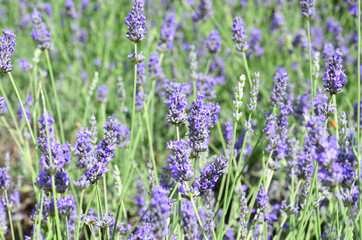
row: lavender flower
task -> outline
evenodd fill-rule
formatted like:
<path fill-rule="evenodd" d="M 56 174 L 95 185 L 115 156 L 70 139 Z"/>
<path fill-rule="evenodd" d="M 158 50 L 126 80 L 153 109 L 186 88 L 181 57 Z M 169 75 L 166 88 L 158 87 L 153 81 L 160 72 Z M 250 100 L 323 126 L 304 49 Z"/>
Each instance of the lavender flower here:
<path fill-rule="evenodd" d="M 0 97 L 0 116 L 5 114 L 6 113 L 8 109 L 6 103 L 6 99 L 4 97 Z"/>
<path fill-rule="evenodd" d="M 143 62 L 137 65 L 137 78 L 136 80 L 138 85 L 142 86 L 146 84 L 146 64 Z"/>
<path fill-rule="evenodd" d="M 128 32 L 126 33 L 126 37 L 131 41 L 135 43 L 139 43 L 140 42 L 144 39 L 147 32 L 145 27 L 146 23 L 146 18 L 144 15 L 144 1 L 142 0 L 134 0 L 131 13 L 129 13 L 127 18 L 125 18 L 125 23 L 127 26 Z"/>
<path fill-rule="evenodd" d="M 97 101 L 102 103 L 107 102 L 108 98 L 108 87 L 105 83 L 105 85 L 99 86 L 97 90 Z"/>
<path fill-rule="evenodd" d="M 286 70 L 285 69 L 280 67 L 277 71 L 275 76 L 274 79 L 274 83 L 275 81 L 274 87 L 272 93 L 268 102 L 274 107 L 280 106 L 282 105 L 284 100 L 284 96 L 286 93 L 287 83 L 290 81 L 289 76 Z"/>
<path fill-rule="evenodd" d="M 116 165 L 114 165 L 113 177 L 114 179 L 114 185 L 116 189 L 116 192 L 117 196 L 120 196 L 122 191 L 122 181 L 120 176 L 120 172 L 118 166 Z"/>
<path fill-rule="evenodd" d="M 142 50 L 139 54 L 135 53 L 130 53 L 128 57 L 132 62 L 136 64 L 139 63 L 143 62 L 145 59 L 144 55 L 143 57 L 143 52 Z"/>
<path fill-rule="evenodd" d="M 180 84 L 181 85 L 177 85 L 175 89 L 173 90 L 166 103 L 169 110 L 169 111 L 166 118 L 168 122 L 169 122 L 177 126 L 184 124 L 187 118 L 186 110 L 187 104 L 187 100 L 184 86 Z"/>
<path fill-rule="evenodd" d="M 98 228 L 104 229 L 109 228 L 113 226 L 114 226 L 115 220 L 115 219 L 112 214 L 107 215 L 109 214 L 104 213 L 102 217 L 97 218 L 95 224 Z"/>
<path fill-rule="evenodd" d="M 106 123 L 104 128 L 105 130 L 103 139 L 100 142 L 96 149 L 96 160 L 94 164 L 91 169 L 84 174 L 91 183 L 95 183 L 99 179 L 106 173 L 108 172 L 109 168 L 109 164 L 112 160 L 115 155 L 117 136 L 118 138 L 118 124 L 112 115 Z"/>
<path fill-rule="evenodd" d="M 31 15 L 32 20 L 33 24 L 32 28 L 31 35 L 36 43 L 37 43 L 38 48 L 42 50 L 48 50 L 52 48 L 51 37 L 50 39 L 51 35 L 47 28 L 46 24 L 44 23 L 42 19 L 42 14 L 37 10 L 39 9 L 35 8 L 34 9 Z"/>
<path fill-rule="evenodd" d="M 236 44 L 236 50 L 241 52 L 245 52 L 248 48 L 248 43 L 246 42 L 247 34 L 245 30 L 244 22 L 243 22 L 242 18 L 238 17 L 235 17 L 233 21 L 232 27 L 234 28 L 232 29 L 233 35 L 233 40 Z"/>
<path fill-rule="evenodd" d="M 225 125 L 224 136 L 226 143 L 228 147 L 231 147 L 232 143 L 233 133 L 233 124 L 229 122 L 228 121 Z"/>
<path fill-rule="evenodd" d="M 347 81 L 347 76 L 344 72 L 343 65 L 342 53 L 338 48 L 335 53 L 330 57 L 327 69 L 326 70 L 323 80 L 326 83 L 322 86 L 324 86 L 325 90 L 326 91 L 330 93 L 330 95 L 336 94 L 342 92 L 342 88 L 343 88 Z"/>
<path fill-rule="evenodd" d="M 165 239 L 167 234 L 168 234 L 167 224 L 171 208 L 168 202 L 168 191 L 164 189 L 160 186 L 156 186 L 152 192 L 153 199 L 152 197 L 149 209 L 151 210 L 150 219 L 152 226 L 152 230 L 153 234 L 156 239 L 161 240 Z"/>
<path fill-rule="evenodd" d="M 66 13 L 67 17 L 69 17 L 71 19 L 75 19 L 79 16 L 78 15 L 75 9 L 75 5 L 73 1 L 71 0 L 66 0 L 65 3 Z"/>
<path fill-rule="evenodd" d="M 1 167 L 3 168 L 0 168 L 0 189 L 4 190 L 8 190 L 10 186 L 10 176 L 6 168 L 5 167 Z"/>
<path fill-rule="evenodd" d="M 68 216 L 72 211 L 76 210 L 76 203 L 74 198 L 71 194 L 70 196 L 62 197 L 57 200 L 57 205 L 59 214 L 63 216 Z"/>
<path fill-rule="evenodd" d="M 148 68 L 149 70 L 149 77 L 152 79 L 156 79 L 154 80 L 160 81 L 164 79 L 165 77 L 165 76 L 162 69 L 160 65 L 160 60 L 158 54 L 155 52 L 153 52 L 150 57 L 149 62 Z"/>
<path fill-rule="evenodd" d="M 218 156 L 215 162 L 213 162 L 209 164 L 201 171 L 200 180 L 199 179 L 200 185 L 200 192 L 201 194 L 205 193 L 208 189 L 213 189 L 219 177 L 223 175 L 224 171 L 228 166 L 228 161 L 226 158 L 225 160 L 223 156 Z"/>
<path fill-rule="evenodd" d="M 217 30 L 213 30 L 208 36 L 206 44 L 207 48 L 209 52 L 209 53 L 214 54 L 220 51 L 221 43 L 221 38 L 218 31 Z"/>
<path fill-rule="evenodd" d="M 162 53 L 169 51 L 172 48 L 176 30 L 176 17 L 174 13 L 166 13 L 162 27 L 160 35 L 160 42 L 158 45 L 157 50 Z"/>
<path fill-rule="evenodd" d="M 198 228 L 197 217 L 196 217 L 192 204 L 189 200 L 184 200 L 182 204 L 181 211 L 181 215 L 182 227 L 184 234 L 184 238 L 185 240 L 189 240 L 198 239 L 198 233 L 199 235 Z"/>
<path fill-rule="evenodd" d="M 309 18 L 313 17 L 315 14 L 315 10 L 314 6 L 315 4 L 315 0 L 301 0 L 300 3 L 302 14 L 304 17 Z"/>
<path fill-rule="evenodd" d="M 246 195 L 244 191 L 242 191 L 241 196 L 239 201 L 240 209 L 240 215 L 241 235 L 241 239 L 246 239 L 247 237 L 248 225 L 247 218 L 248 220 L 249 209 L 247 203 Z"/>
<path fill-rule="evenodd" d="M 40 164 L 45 172 L 51 175 L 58 171 L 62 169 L 69 164 L 71 159 L 70 154 L 70 143 L 62 144 L 58 143 L 55 138 L 54 130 L 52 126 L 54 120 L 49 112 L 45 112 L 39 119 L 40 127 L 40 131 L 38 141 L 39 148 L 42 154 L 40 158 Z M 51 153 L 51 156 L 48 154 Z"/>
<path fill-rule="evenodd" d="M 248 111 L 251 112 L 255 110 L 256 108 L 257 103 L 257 99 L 259 92 L 259 76 L 260 76 L 258 72 L 255 72 L 253 81 L 252 90 L 250 92 L 249 104 L 247 106 Z"/>
<path fill-rule="evenodd" d="M 78 161 L 76 166 L 83 172 L 85 172 L 91 169 L 94 163 L 95 159 L 95 153 L 94 155 L 95 146 L 93 145 L 93 141 L 92 137 L 94 136 L 94 132 L 90 131 L 88 128 L 82 129 L 84 128 L 81 128 L 77 135 L 77 141 L 74 147 L 75 154 L 77 155 Z"/>
<path fill-rule="evenodd" d="M 200 0 L 200 1 L 197 7 L 197 11 L 193 13 L 192 20 L 196 22 L 199 21 L 204 21 L 208 19 L 214 14 L 212 2 L 209 0 Z"/>
<path fill-rule="evenodd" d="M 240 110 L 241 107 L 243 103 L 242 98 L 244 93 L 245 79 L 246 81 L 245 75 L 241 75 L 239 79 L 238 85 L 236 88 L 235 95 L 235 99 L 233 102 L 235 110 L 235 111 L 233 114 L 233 116 L 235 121 L 239 121 L 242 115 L 242 113 Z"/>
<path fill-rule="evenodd" d="M 5 207 L 1 202 L 0 200 L 0 232 L 5 235 L 7 233 L 8 229 L 8 223 L 7 218 L 8 220 Z"/>
<path fill-rule="evenodd" d="M 260 211 L 265 211 L 267 203 L 268 203 L 269 199 L 268 194 L 263 186 L 261 185 L 256 198 L 256 208 Z"/>
<path fill-rule="evenodd" d="M 15 44 L 16 46 L 15 39 L 16 36 L 13 31 L 8 29 L 6 29 L 1 32 L 3 33 L 4 37 L 0 38 L 0 72 L 5 73 L 11 72 L 14 67 L 14 65 L 12 65 L 12 54 L 15 50 Z"/>
<path fill-rule="evenodd" d="M 130 130 L 127 126 L 121 123 L 119 124 L 118 135 L 118 146 L 122 149 L 127 148 L 129 146 L 130 142 L 130 135 L 131 131 Z"/>
<path fill-rule="evenodd" d="M 167 144 L 167 149 L 172 151 L 168 159 L 168 164 L 173 178 L 178 182 L 186 181 L 190 181 L 192 178 L 194 173 L 193 172 L 192 165 L 189 159 L 191 153 L 191 149 L 185 141 L 181 139 L 181 141 L 172 141 Z"/>
<path fill-rule="evenodd" d="M 20 59 L 18 64 L 20 68 L 24 70 L 24 72 L 29 72 L 32 68 L 33 67 L 31 63 L 25 59 Z"/>

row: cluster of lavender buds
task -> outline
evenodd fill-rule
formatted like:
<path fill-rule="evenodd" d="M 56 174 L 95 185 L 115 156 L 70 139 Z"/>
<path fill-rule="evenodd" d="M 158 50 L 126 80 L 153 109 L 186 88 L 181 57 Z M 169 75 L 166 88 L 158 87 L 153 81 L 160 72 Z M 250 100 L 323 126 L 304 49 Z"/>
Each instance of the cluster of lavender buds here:
<path fill-rule="evenodd" d="M 218 156 L 214 163 L 213 162 L 207 165 L 201 172 L 199 182 L 200 185 L 199 190 L 201 194 L 203 194 L 208 190 L 214 188 L 215 185 L 219 177 L 222 176 L 225 170 L 228 166 L 228 159 L 226 159 L 222 156 Z"/>
<path fill-rule="evenodd" d="M 235 111 L 233 114 L 234 119 L 235 121 L 239 121 L 242 115 L 242 112 L 240 111 L 243 103 L 242 98 L 243 98 L 245 83 L 245 79 L 246 81 L 245 75 L 241 75 L 238 82 L 238 86 L 236 87 L 235 96 L 235 100 L 233 101 L 235 109 Z"/>
<path fill-rule="evenodd" d="M 196 154 L 204 152 L 208 150 L 208 141 L 210 129 L 214 126 L 218 119 L 218 115 L 220 111 L 219 104 L 205 103 L 204 99 L 205 97 L 199 94 L 197 97 L 197 100 L 192 101 L 192 106 L 191 113 L 187 120 L 189 123 L 189 131 L 188 136 L 190 141 L 190 145 L 194 152 Z"/>
<path fill-rule="evenodd" d="M 38 139 L 39 150 L 40 150 L 42 154 L 39 165 L 42 167 L 42 171 L 39 172 L 39 177 L 37 180 L 36 184 L 39 188 L 49 192 L 51 192 L 52 188 L 51 176 L 54 175 L 55 186 L 58 193 L 64 193 L 68 188 L 70 181 L 67 172 L 64 168 L 69 164 L 71 159 L 70 152 L 70 144 L 68 143 L 62 144 L 58 143 L 55 137 L 55 133 L 53 127 L 54 120 L 52 116 L 48 112 L 44 112 L 44 114 L 40 117 L 39 121 L 40 125 L 40 131 Z"/>
<path fill-rule="evenodd" d="M 8 190 L 10 186 L 10 176 L 6 168 L 7 167 L 1 167 L 0 170 L 0 189 L 4 190 Z"/>
<path fill-rule="evenodd" d="M 315 14 L 315 10 L 314 6 L 315 4 L 315 0 L 301 0 L 300 3 L 302 14 L 305 18 L 310 18 L 314 16 Z"/>
<path fill-rule="evenodd" d="M 108 87 L 105 83 L 105 85 L 102 85 L 98 87 L 97 92 L 97 101 L 101 103 L 107 102 L 108 98 Z"/>
<path fill-rule="evenodd" d="M 131 42 L 138 43 L 140 42 L 144 39 L 147 32 L 145 27 L 146 23 L 146 18 L 144 15 L 144 1 L 142 0 L 134 0 L 131 13 L 129 13 L 127 18 L 125 18 L 125 23 L 127 26 L 128 33 L 127 31 L 126 36 Z"/>
<path fill-rule="evenodd" d="M 246 40 L 247 36 L 247 32 L 246 32 L 243 20 L 239 17 L 235 17 L 233 21 L 232 27 L 234 28 L 232 29 L 233 35 L 233 40 L 236 44 L 236 50 L 241 52 L 245 52 L 248 48 L 248 44 Z"/>
<path fill-rule="evenodd" d="M 200 1 L 197 7 L 197 11 L 193 13 L 192 18 L 192 20 L 196 22 L 199 21 L 205 21 L 211 17 L 212 17 L 214 13 L 213 8 L 212 2 L 209 0 L 200 0 Z"/>
<path fill-rule="evenodd" d="M 206 44 L 207 48 L 209 52 L 209 53 L 214 54 L 220 51 L 221 45 L 221 38 L 218 31 L 217 30 L 213 30 L 208 36 Z"/>
<path fill-rule="evenodd" d="M 33 96 L 29 95 L 28 96 L 26 99 L 23 103 L 24 109 L 25 109 L 25 113 L 30 123 L 31 121 L 31 113 L 29 107 L 32 107 L 33 105 L 32 97 Z M 18 107 L 19 107 L 18 112 L 19 117 L 21 120 L 24 119 L 24 113 L 20 104 L 19 102 Z"/>
<path fill-rule="evenodd" d="M 33 67 L 33 66 L 28 60 L 24 59 L 20 59 L 18 65 L 21 69 L 23 69 L 24 72 L 29 72 Z"/>
<path fill-rule="evenodd" d="M 168 191 L 164 189 L 160 186 L 156 186 L 152 192 L 152 197 L 150 205 L 150 210 L 151 212 L 150 217 L 150 221 L 152 225 L 152 230 L 154 237 L 158 240 L 160 240 L 165 239 L 168 234 L 167 224 L 171 208 L 169 204 L 169 200 L 167 196 L 168 195 Z"/>
<path fill-rule="evenodd" d="M 12 65 L 12 54 L 15 50 L 15 34 L 12 30 L 6 29 L 1 32 L 3 33 L 4 37 L 0 38 L 0 72 L 5 73 L 11 72 L 14 67 L 14 65 Z"/>
<path fill-rule="evenodd" d="M 247 219 L 248 219 L 249 209 L 247 203 L 246 195 L 244 191 L 242 191 L 241 196 L 239 201 L 240 209 L 240 215 L 241 235 L 241 239 L 246 239 L 247 237 L 248 224 Z"/>
<path fill-rule="evenodd" d="M 47 28 L 46 24 L 44 23 L 42 19 L 42 15 L 38 10 L 37 8 L 34 8 L 33 13 L 32 11 L 31 17 L 33 24 L 32 28 L 31 35 L 36 43 L 37 43 L 38 48 L 42 50 L 48 50 L 52 48 L 51 38 L 51 34 Z"/>
<path fill-rule="evenodd" d="M 185 240 L 187 240 L 198 239 L 199 235 L 197 219 L 192 204 L 189 200 L 184 200 L 182 204 L 181 213 L 182 227 L 184 234 Z"/>
<path fill-rule="evenodd" d="M 4 97 L 0 97 L 0 116 L 5 114 L 6 113 L 8 109 L 7 110 L 6 99 Z"/>
<path fill-rule="evenodd" d="M 194 175 L 191 162 L 190 161 L 191 149 L 188 144 L 188 143 L 181 139 L 181 141 L 172 141 L 167 144 L 167 149 L 172 151 L 171 152 L 170 156 L 169 154 L 168 162 L 170 173 L 171 173 L 174 180 L 178 182 L 186 181 L 190 181 Z"/>
<path fill-rule="evenodd" d="M 132 62 L 136 64 L 139 63 L 143 62 L 145 59 L 144 55 L 143 57 L 143 53 L 141 50 L 141 52 L 137 54 L 138 53 L 130 53 L 128 57 Z"/>
<path fill-rule="evenodd" d="M 343 63 L 342 54 L 341 52 L 338 48 L 335 53 L 329 58 L 329 60 L 323 80 L 325 83 L 324 85 L 325 91 L 329 92 L 330 95 L 333 95 L 342 92 L 342 88 L 343 88 L 347 81 L 347 76 L 344 71 L 343 67 Z"/>
<path fill-rule="evenodd" d="M 165 16 L 161 30 L 160 37 L 160 42 L 157 48 L 158 51 L 162 53 L 169 51 L 172 48 L 176 30 L 176 17 L 174 13 L 168 12 Z"/>
<path fill-rule="evenodd" d="M 286 93 L 287 85 L 290 80 L 287 71 L 283 68 L 279 68 L 276 73 L 276 74 L 274 78 L 274 87 L 271 94 L 270 98 L 268 101 L 271 106 L 275 107 L 282 106 L 282 105 L 284 101 L 284 97 Z"/>
<path fill-rule="evenodd" d="M 167 100 L 166 104 L 169 110 L 169 111 L 166 118 L 168 122 L 174 125 L 178 126 L 184 124 L 187 118 L 186 108 L 187 106 L 187 101 L 184 84 L 177 84 Z"/>
<path fill-rule="evenodd" d="M 260 188 L 256 198 L 256 209 L 262 212 L 264 212 L 266 210 L 267 204 L 269 200 L 268 194 L 263 186 L 260 186 Z"/>
<path fill-rule="evenodd" d="M 247 106 L 248 111 L 251 112 L 255 110 L 256 108 L 257 103 L 257 99 L 259 92 L 259 78 L 260 74 L 257 72 L 254 73 L 254 78 L 252 82 L 253 82 L 252 88 L 250 92 L 249 104 Z"/>
<path fill-rule="evenodd" d="M 130 141 L 130 134 L 131 132 L 128 126 L 124 125 L 121 123 L 119 124 L 118 137 L 118 146 L 122 149 L 129 147 Z"/>
<path fill-rule="evenodd" d="M 112 115 L 105 124 L 105 130 L 103 138 L 98 145 L 95 150 L 95 160 L 93 164 L 89 170 L 85 174 L 86 178 L 93 184 L 99 179 L 106 173 L 108 172 L 109 168 L 109 164 L 113 159 L 115 155 L 116 145 L 117 140 L 118 136 L 118 131 L 119 127 L 117 122 Z"/>

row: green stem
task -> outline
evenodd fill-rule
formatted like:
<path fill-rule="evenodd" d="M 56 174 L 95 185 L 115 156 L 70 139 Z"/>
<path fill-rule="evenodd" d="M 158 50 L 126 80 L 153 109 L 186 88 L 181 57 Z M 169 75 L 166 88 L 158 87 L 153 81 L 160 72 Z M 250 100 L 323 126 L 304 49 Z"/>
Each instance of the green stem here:
<path fill-rule="evenodd" d="M 49 51 L 47 50 L 45 50 L 46 59 L 47 61 L 48 67 L 50 74 L 51 82 L 53 90 L 54 96 L 55 101 L 56 105 L 57 112 L 59 125 L 60 129 L 61 139 L 64 144 L 65 141 L 63 129 L 63 123 L 60 109 L 59 104 L 57 92 L 55 84 L 53 72 L 51 62 L 50 63 Z"/>
<path fill-rule="evenodd" d="M 78 239 L 78 236 L 80 224 L 80 219 L 82 212 L 82 207 L 84 194 L 84 190 L 82 190 L 80 199 L 80 203 L 78 209 L 78 218 L 76 230 L 75 237 L 75 239 Z"/>
<path fill-rule="evenodd" d="M 9 221 L 11 232 L 12 239 L 15 240 L 15 236 L 14 231 L 12 220 L 11 211 L 9 207 L 8 209 L 9 203 L 7 192 L 7 190 L 4 190 L 5 198 L 6 198 L 6 202 L 8 206 L 6 207 L 7 209 Z"/>
<path fill-rule="evenodd" d="M 25 118 L 27 125 L 27 126 L 32 137 L 33 142 L 34 146 L 38 146 L 36 145 L 36 141 L 28 118 L 24 107 L 23 104 L 23 102 L 21 98 L 15 83 L 13 78 L 10 72 L 8 72 L 9 77 L 13 86 L 18 99 L 22 110 L 24 114 L 23 114 Z"/>
<path fill-rule="evenodd" d="M 84 225 L 85 220 L 90 208 L 94 195 L 96 189 L 94 185 L 93 188 L 91 196 L 89 201 L 88 202 L 85 213 L 83 216 L 83 219 L 80 227 L 78 237 Z"/>
<path fill-rule="evenodd" d="M 243 52 L 243 59 L 245 66 L 245 67 L 247 74 L 250 87 L 251 90 L 252 87 L 252 81 L 251 77 L 250 72 L 247 61 L 246 54 L 247 53 Z"/>
<path fill-rule="evenodd" d="M 311 49 L 311 44 L 310 27 L 310 21 L 311 20 L 307 19 L 307 29 L 308 45 L 309 63 L 310 82 L 311 84 L 311 113 L 313 116 L 314 110 L 313 111 L 314 106 L 314 102 L 313 104 L 314 98 L 314 89 L 313 72 L 312 62 Z"/>
<path fill-rule="evenodd" d="M 135 115 L 135 110 L 136 96 L 137 78 L 137 64 L 135 64 L 134 67 L 134 76 L 133 93 L 133 97 L 131 121 L 131 133 L 130 142 L 130 146 L 133 146 L 134 134 Z M 135 54 L 137 54 L 137 43 L 134 44 Z"/>

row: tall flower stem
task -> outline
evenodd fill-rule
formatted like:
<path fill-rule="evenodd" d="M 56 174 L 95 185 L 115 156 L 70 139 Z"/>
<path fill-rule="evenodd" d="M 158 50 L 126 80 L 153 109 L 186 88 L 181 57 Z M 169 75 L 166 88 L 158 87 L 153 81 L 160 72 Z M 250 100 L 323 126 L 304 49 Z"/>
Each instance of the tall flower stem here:
<path fill-rule="evenodd" d="M 55 85 L 54 77 L 53 72 L 52 66 L 50 61 L 49 52 L 48 50 L 45 50 L 46 59 L 47 61 L 48 67 L 50 74 L 51 81 L 54 97 L 56 105 L 58 119 L 60 130 L 61 139 L 64 144 L 65 141 L 63 129 L 62 117 L 61 115 L 58 98 L 57 91 Z"/>
<path fill-rule="evenodd" d="M 49 133 L 48 118 L 46 109 L 44 93 L 43 90 L 41 82 L 39 86 L 42 98 L 43 107 L 44 115 L 46 126 L 46 134 L 48 146 L 48 152 L 50 163 L 50 164 L 52 167 L 51 179 L 52 187 L 52 195 L 54 203 L 55 215 L 55 220 L 57 232 L 57 238 L 60 239 L 61 239 L 60 225 L 60 220 L 57 205 L 57 195 L 55 186 L 55 182 L 53 170 L 54 166 L 53 165 L 52 154 L 50 146 L 51 146 L 50 141 Z"/>
<path fill-rule="evenodd" d="M 91 196 L 88 202 L 85 213 L 83 216 L 82 222 L 79 229 L 79 232 L 77 232 L 78 237 L 84 225 L 86 218 L 87 215 L 89 211 L 94 195 L 95 191 L 96 191 L 96 187 L 94 186 L 93 185 L 93 189 L 91 195 Z"/>
<path fill-rule="evenodd" d="M 80 203 L 78 209 L 78 217 L 77 224 L 76 228 L 75 239 L 78 239 L 79 228 L 80 224 L 80 219 L 82 212 L 82 207 L 84 194 L 84 190 L 82 190 L 80 199 Z"/>
<path fill-rule="evenodd" d="M 314 109 L 313 111 L 314 105 L 313 103 L 314 99 L 314 84 L 315 84 L 313 80 L 313 70 L 312 63 L 311 48 L 311 44 L 310 27 L 310 21 L 308 17 L 307 22 L 307 28 L 308 46 L 309 64 L 309 69 L 311 88 L 311 112 L 313 116 Z"/>
<path fill-rule="evenodd" d="M 31 127 L 30 124 L 29 120 L 25 111 L 25 109 L 23 105 L 23 102 L 21 98 L 15 83 L 13 78 L 10 72 L 8 72 L 9 77 L 11 82 L 13 86 L 18 99 L 22 110 L 24 114 L 24 115 L 27 125 L 28 128 L 32 138 L 34 146 L 36 146 L 36 141 Z"/>
<path fill-rule="evenodd" d="M 360 106 L 361 98 L 361 92 L 360 81 L 361 81 L 360 77 L 361 71 L 360 73 L 361 57 L 361 20 L 360 22 L 361 16 L 361 0 L 358 0 L 357 29 L 358 38 L 357 55 L 358 53 L 357 60 L 357 92 L 358 90 L 357 99 L 357 152 L 358 174 L 358 176 L 361 176 L 360 152 L 360 110 L 361 104 Z M 360 212 L 362 208 L 361 189 L 362 191 L 361 184 L 361 179 L 362 178 L 358 177 L 358 203 L 359 201 L 358 208 Z M 359 226 L 359 231 L 360 239 L 362 239 L 362 217 L 360 216 L 359 222 L 360 228 Z"/>
<path fill-rule="evenodd" d="M 9 207 L 8 208 L 9 204 L 9 200 L 8 197 L 7 190 L 4 190 L 5 197 L 7 206 L 6 207 L 8 214 L 9 221 L 11 232 L 12 239 L 15 240 L 15 236 L 14 231 L 12 220 L 11 211 Z"/>
<path fill-rule="evenodd" d="M 134 66 L 134 76 L 133 93 L 132 111 L 131 120 L 131 129 L 130 146 L 134 147 L 133 146 L 134 134 L 135 114 L 135 110 L 136 96 L 137 78 L 137 62 Z M 135 54 L 137 54 L 137 43 L 134 44 Z"/>
<path fill-rule="evenodd" d="M 252 87 L 252 81 L 249 68 L 248 65 L 248 64 L 245 51 L 243 53 L 243 59 L 245 67 L 247 74 L 250 87 L 251 90 Z"/>

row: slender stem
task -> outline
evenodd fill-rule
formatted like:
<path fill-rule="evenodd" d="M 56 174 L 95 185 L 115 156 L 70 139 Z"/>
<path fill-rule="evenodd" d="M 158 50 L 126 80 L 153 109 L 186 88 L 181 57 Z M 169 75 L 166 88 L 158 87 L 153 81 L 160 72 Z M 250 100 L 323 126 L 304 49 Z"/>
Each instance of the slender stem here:
<path fill-rule="evenodd" d="M 11 232 L 12 239 L 15 240 L 15 236 L 14 231 L 12 220 L 11 211 L 9 207 L 7 206 L 9 206 L 9 202 L 7 192 L 7 190 L 4 190 L 4 192 L 6 200 L 7 205 L 6 207 L 8 214 L 9 221 Z"/>
<path fill-rule="evenodd" d="M 358 38 L 357 55 L 357 87 L 358 89 L 357 100 L 357 151 L 358 174 L 358 176 L 361 176 L 360 152 L 360 123 L 361 93 L 360 81 L 361 81 L 360 77 L 361 73 L 360 71 L 361 61 L 361 20 L 360 22 L 361 16 L 361 0 L 358 0 L 357 29 Z M 362 178 L 358 177 L 358 193 L 359 191 L 358 198 L 359 198 L 358 202 L 358 208 L 360 212 L 362 209 L 362 204 L 361 193 L 362 195 L 361 189 L 362 191 L 361 184 L 361 179 Z M 359 233 L 360 237 L 358 238 L 362 239 L 362 218 L 360 214 L 359 223 Z"/>
<path fill-rule="evenodd" d="M 252 87 L 252 81 L 251 77 L 250 72 L 247 61 L 246 54 L 247 53 L 243 52 L 243 59 L 245 66 L 245 67 L 247 74 L 250 87 L 251 90 Z"/>
<path fill-rule="evenodd" d="M 23 104 L 23 102 L 21 98 L 15 83 L 13 78 L 10 72 L 8 72 L 9 77 L 13 86 L 18 99 L 22 110 L 24 114 L 23 114 L 25 118 L 27 125 L 33 141 L 34 146 L 38 146 L 36 144 L 36 141 L 28 118 L 24 107 Z"/>
<path fill-rule="evenodd" d="M 36 238 L 37 240 L 39 235 L 40 237 L 40 230 L 41 226 L 42 218 L 43 207 L 44 191 L 41 191 L 40 206 L 40 210 L 38 215 L 37 213 L 37 216 L 39 220 L 39 224 L 37 227 L 37 223 L 35 220 L 36 234 Z M 37 209 L 39 209 L 38 206 Z M 34 233 L 33 236 L 34 238 Z M 35 232 L 35 229 L 34 230 Z"/>
<path fill-rule="evenodd" d="M 20 239 L 24 239 L 22 227 L 21 222 L 22 221 L 18 220 L 16 221 L 18 230 L 19 237 Z"/>
<path fill-rule="evenodd" d="M 180 140 L 179 131 L 179 126 L 176 126 L 176 130 L 177 140 L 178 142 Z"/>
<path fill-rule="evenodd" d="M 94 195 L 96 189 L 94 185 L 93 188 L 91 196 L 88 202 L 88 204 L 86 208 L 85 214 L 83 215 L 83 219 L 81 224 L 81 228 L 80 226 L 78 237 L 84 225 L 86 218 L 87 215 L 89 211 L 90 207 L 91 204 L 93 199 Z"/>
<path fill-rule="evenodd" d="M 137 78 L 137 64 L 135 64 L 134 67 L 134 76 L 133 93 L 133 103 L 132 107 L 131 124 L 131 133 L 130 142 L 130 146 L 133 146 L 134 133 L 135 115 L 135 108 L 136 96 Z M 134 44 L 135 54 L 137 54 L 137 43 Z"/>
<path fill-rule="evenodd" d="M 108 203 L 107 192 L 107 188 L 106 175 L 104 175 L 103 178 L 103 183 L 104 193 L 105 209 L 105 214 L 108 214 Z M 108 230 L 106 230 L 109 236 L 109 228 L 106 229 Z"/>
<path fill-rule="evenodd" d="M 78 209 L 78 218 L 76 230 L 75 237 L 75 239 L 78 239 L 78 236 L 80 224 L 80 219 L 82 212 L 82 207 L 84 194 L 84 190 L 82 190 L 80 199 L 80 203 Z"/>
<path fill-rule="evenodd" d="M 311 44 L 310 27 L 310 21 L 311 20 L 307 19 L 307 29 L 308 45 L 309 63 L 309 68 L 311 88 L 311 112 L 313 115 L 314 109 L 313 111 L 314 106 L 314 102 L 313 104 L 314 98 L 314 89 L 313 72 L 312 62 L 311 49 Z"/>
<path fill-rule="evenodd" d="M 209 58 L 207 62 L 207 63 L 204 75 L 207 76 L 208 75 L 211 63 L 211 60 L 213 59 Z"/>
<path fill-rule="evenodd" d="M 60 109 L 59 104 L 57 92 L 55 85 L 54 77 L 52 67 L 50 60 L 49 54 L 48 50 L 45 50 L 45 53 L 48 66 L 50 74 L 51 82 L 53 90 L 54 96 L 55 101 L 56 105 L 57 112 L 59 125 L 60 129 L 61 139 L 64 144 L 65 141 L 63 129 L 63 123 Z"/>
<path fill-rule="evenodd" d="M 155 180 L 157 185 L 159 185 L 158 175 L 157 173 L 157 169 L 154 152 L 153 149 L 153 140 L 150 125 L 149 120 L 148 107 L 147 105 L 144 109 L 146 125 L 148 138 L 149 144 L 150 157 L 151 157 L 153 168 L 155 175 Z"/>

